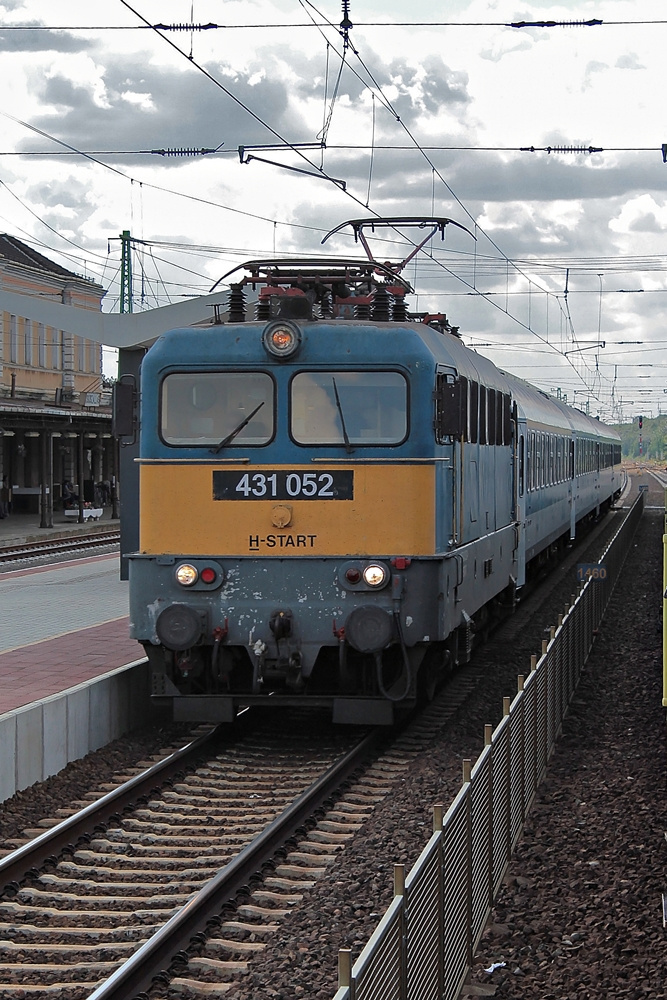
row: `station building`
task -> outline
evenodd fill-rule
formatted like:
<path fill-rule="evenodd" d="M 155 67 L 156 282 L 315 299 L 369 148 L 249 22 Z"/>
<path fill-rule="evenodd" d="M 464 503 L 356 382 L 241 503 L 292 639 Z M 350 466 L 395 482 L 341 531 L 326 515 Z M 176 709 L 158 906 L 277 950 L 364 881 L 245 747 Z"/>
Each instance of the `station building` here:
<path fill-rule="evenodd" d="M 96 483 L 116 483 L 117 455 L 111 432 L 111 391 L 103 376 L 101 346 L 97 341 L 0 308 L 0 497 L 14 512 L 41 512 L 42 526 L 51 526 L 53 511 L 61 509 L 63 483 L 71 482 L 76 493 L 92 504 L 99 499 Z M 56 303 L 91 312 L 91 334 L 99 317 L 105 291 L 102 286 L 57 264 L 13 236 L 0 233 L 0 292 L 15 293 L 41 303 Z"/>

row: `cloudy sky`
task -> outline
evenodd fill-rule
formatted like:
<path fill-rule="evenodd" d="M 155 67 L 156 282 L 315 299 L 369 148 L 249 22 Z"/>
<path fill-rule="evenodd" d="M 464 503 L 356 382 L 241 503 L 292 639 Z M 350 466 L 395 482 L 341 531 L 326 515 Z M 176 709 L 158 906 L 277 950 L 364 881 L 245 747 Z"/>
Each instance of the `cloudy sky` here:
<path fill-rule="evenodd" d="M 341 34 L 341 2 L 296 0 L 107 0 L 106 4 L 63 0 L 0 0 L 1 78 L 0 230 L 11 233 L 62 264 L 105 285 L 107 310 L 118 310 L 121 231 L 129 230 L 137 242 L 133 259 L 135 312 L 209 291 L 216 280 L 245 259 L 273 255 L 362 252 L 343 232 L 321 247 L 323 235 L 349 218 L 445 215 L 468 231 L 449 226 L 405 272 L 415 289 L 412 306 L 445 312 L 467 342 L 503 367 L 608 419 L 667 413 L 667 201 L 664 53 L 667 17 L 663 0 L 622 0 L 513 3 L 502 0 L 451 0 L 447 3 L 349 0 L 350 29 Z M 374 244 L 378 259 L 402 258 L 410 248 L 395 232 Z M 554 26 L 511 27 L 519 22 L 560 22 Z M 202 156 L 174 155 L 183 150 L 210 150 Z"/>

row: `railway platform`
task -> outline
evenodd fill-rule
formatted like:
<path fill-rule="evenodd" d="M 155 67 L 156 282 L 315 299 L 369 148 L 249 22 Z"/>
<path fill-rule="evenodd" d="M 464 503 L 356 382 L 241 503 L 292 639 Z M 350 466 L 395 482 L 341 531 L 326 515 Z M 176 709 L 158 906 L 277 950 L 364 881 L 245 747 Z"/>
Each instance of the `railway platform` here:
<path fill-rule="evenodd" d="M 106 506 L 99 520 L 88 520 L 80 525 L 75 518 L 68 518 L 63 511 L 54 513 L 51 527 L 41 529 L 39 513 L 13 513 L 0 520 L 0 547 L 16 544 L 22 541 L 38 541 L 51 538 L 64 538 L 74 536 L 82 531 L 89 533 L 100 531 L 108 531 L 114 527 L 119 529 L 120 521 L 111 517 L 111 506 Z"/>
<path fill-rule="evenodd" d="M 144 721 L 149 713 L 148 677 L 140 646 L 128 636 L 128 583 L 119 579 L 118 552 L 76 558 L 54 564 L 9 569 L 0 573 L 0 802 L 18 790 L 61 770 L 67 763 L 99 747 Z M 19 514 L 0 520 L 0 548 L 35 540 L 72 537 L 82 532 L 108 531 L 119 524 L 108 516 L 82 525 L 55 518 L 53 528 L 40 529 L 37 514 Z"/>

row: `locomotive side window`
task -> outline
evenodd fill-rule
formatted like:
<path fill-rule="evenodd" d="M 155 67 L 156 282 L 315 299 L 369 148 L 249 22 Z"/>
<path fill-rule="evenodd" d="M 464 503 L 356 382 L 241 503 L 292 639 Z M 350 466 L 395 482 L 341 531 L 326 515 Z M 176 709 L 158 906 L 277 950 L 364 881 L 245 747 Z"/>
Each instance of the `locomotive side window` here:
<path fill-rule="evenodd" d="M 467 426 L 467 394 L 468 382 L 466 378 L 455 378 L 452 373 L 437 372 L 434 396 L 435 408 L 434 421 L 435 439 L 438 444 L 448 444 L 454 439 L 466 440 Z"/>
<path fill-rule="evenodd" d="M 297 373 L 291 383 L 291 433 L 297 443 L 307 445 L 360 445 L 397 444 L 405 439 L 407 432 L 407 381 L 401 373 L 388 371 L 346 371 L 314 371 Z"/>
<path fill-rule="evenodd" d="M 161 386 L 160 433 L 166 444 L 178 446 L 238 447 L 259 446 L 268 443 L 274 435 L 274 383 L 269 375 L 259 372 L 201 372 L 197 373 L 173 373 L 166 376 Z"/>

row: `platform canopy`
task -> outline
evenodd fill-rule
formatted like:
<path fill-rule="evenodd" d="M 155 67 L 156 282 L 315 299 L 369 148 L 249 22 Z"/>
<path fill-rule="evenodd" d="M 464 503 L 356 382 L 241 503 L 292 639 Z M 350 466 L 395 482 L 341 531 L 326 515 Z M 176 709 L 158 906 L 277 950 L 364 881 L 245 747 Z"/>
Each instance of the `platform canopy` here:
<path fill-rule="evenodd" d="M 109 347 L 118 348 L 148 347 L 164 333 L 171 329 L 190 326 L 212 320 L 215 306 L 219 306 L 221 312 L 226 309 L 227 289 L 221 289 L 211 294 L 196 297 L 183 302 L 135 313 L 106 313 L 70 306 L 33 296 L 0 290 L 0 311 L 23 317 Z"/>

